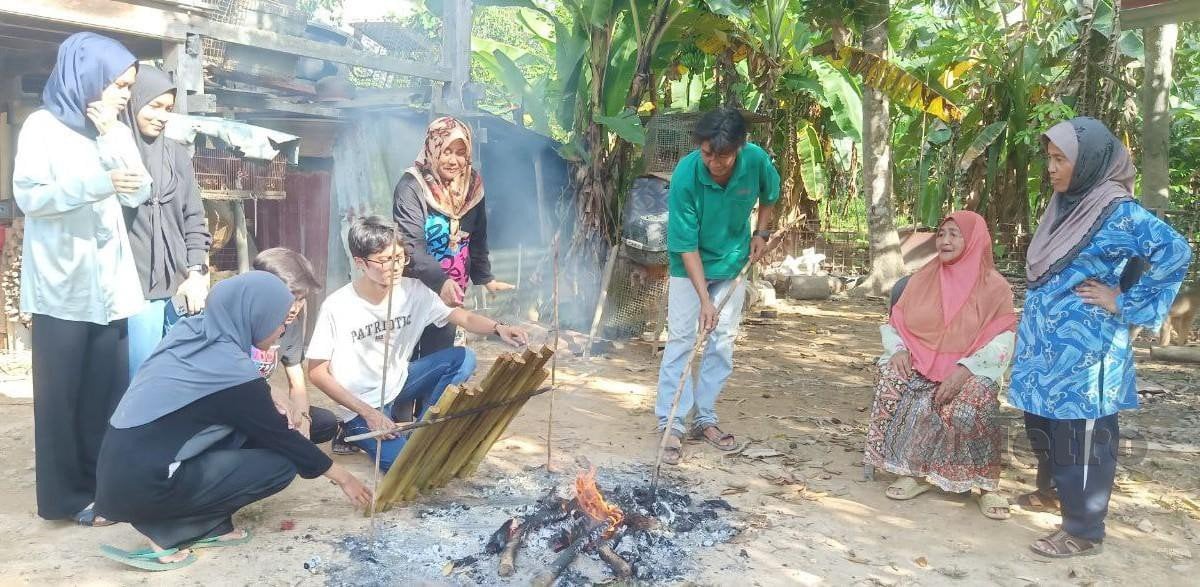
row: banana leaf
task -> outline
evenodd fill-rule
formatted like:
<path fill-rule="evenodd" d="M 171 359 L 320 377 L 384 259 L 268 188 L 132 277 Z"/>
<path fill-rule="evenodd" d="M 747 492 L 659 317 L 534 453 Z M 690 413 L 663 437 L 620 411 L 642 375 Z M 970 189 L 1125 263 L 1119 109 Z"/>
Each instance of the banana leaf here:
<path fill-rule="evenodd" d="M 1007 121 L 1001 120 L 992 123 L 979 132 L 963 152 L 962 156 L 958 162 L 957 167 L 959 172 L 964 172 L 969 168 L 976 158 L 983 154 L 986 149 L 1000 137 L 1007 125 Z"/>
<path fill-rule="evenodd" d="M 827 194 L 828 178 L 825 171 L 824 160 L 819 137 L 814 127 L 810 124 L 806 124 L 798 133 L 797 142 L 797 152 L 801 177 L 806 191 L 812 200 L 824 200 Z"/>
<path fill-rule="evenodd" d="M 911 108 L 924 111 L 948 123 L 961 119 L 963 115 L 962 110 L 929 84 L 923 82 L 903 69 L 877 55 L 848 46 L 838 47 L 831 41 L 813 48 L 813 54 L 827 57 L 835 66 L 847 68 L 851 72 L 861 75 L 865 84 L 883 92 L 893 101 Z"/>

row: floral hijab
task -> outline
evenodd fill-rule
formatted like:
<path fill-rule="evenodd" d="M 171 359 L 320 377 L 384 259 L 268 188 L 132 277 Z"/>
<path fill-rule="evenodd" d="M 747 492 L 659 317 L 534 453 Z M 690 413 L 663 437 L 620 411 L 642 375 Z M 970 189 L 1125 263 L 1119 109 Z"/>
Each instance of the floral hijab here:
<path fill-rule="evenodd" d="M 452 242 L 460 240 L 458 227 L 461 218 L 482 201 L 484 196 L 483 181 L 471 164 L 472 135 L 470 128 L 464 123 L 452 117 L 442 117 L 435 120 L 429 125 L 423 149 L 408 172 L 418 178 L 428 206 L 449 218 Z M 436 169 L 437 162 L 444 150 L 456 140 L 461 140 L 465 143 L 468 155 L 467 164 L 460 174 L 447 182 L 442 180 Z"/>

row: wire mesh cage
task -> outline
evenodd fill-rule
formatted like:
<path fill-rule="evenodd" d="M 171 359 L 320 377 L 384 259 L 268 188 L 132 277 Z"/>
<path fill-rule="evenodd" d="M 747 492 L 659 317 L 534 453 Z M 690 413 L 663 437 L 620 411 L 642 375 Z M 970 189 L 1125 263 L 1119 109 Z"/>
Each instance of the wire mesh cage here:
<path fill-rule="evenodd" d="M 695 148 L 691 135 L 696 124 L 705 113 L 699 112 L 661 114 L 653 116 L 646 123 L 646 141 L 643 153 L 645 161 L 647 173 L 671 174 L 680 160 Z M 761 123 L 767 120 L 764 116 L 745 111 L 743 115 L 749 127 L 750 141 L 762 141 L 765 128 Z"/>
<path fill-rule="evenodd" d="M 850 275 L 862 273 L 869 269 L 870 255 L 865 232 L 850 230 L 832 230 L 822 227 L 821 221 L 813 220 L 805 223 L 793 232 L 786 243 L 790 256 L 802 256 L 804 249 L 813 248 L 815 253 L 826 255 L 824 266 L 830 273 L 837 274 Z"/>
<path fill-rule="evenodd" d="M 431 32 L 422 31 L 402 23 L 390 21 L 371 21 L 355 23 L 351 25 L 358 33 L 358 39 L 364 50 L 378 55 L 399 58 L 421 63 L 439 64 L 442 60 L 442 45 L 434 40 L 441 37 L 441 20 L 438 18 L 438 28 Z M 350 73 L 350 78 L 357 85 L 364 87 L 389 88 L 406 88 L 427 87 L 431 85 L 429 79 L 392 73 L 361 67 L 352 67 Z"/>
<path fill-rule="evenodd" d="M 269 161 L 250 159 L 239 157 L 236 151 L 218 140 L 209 138 L 205 141 L 198 142 L 192 159 L 196 178 L 204 198 L 229 200 L 238 199 L 281 199 L 285 197 L 286 162 L 282 154 Z"/>
<path fill-rule="evenodd" d="M 604 338 L 614 339 L 640 337 L 649 325 L 662 323 L 665 313 L 668 276 L 665 265 L 643 265 L 630 258 L 628 247 L 621 245 L 610 282 L 601 321 L 601 333 Z"/>
<path fill-rule="evenodd" d="M 646 126 L 646 140 L 644 154 L 647 173 L 672 173 L 679 160 L 693 149 L 691 134 L 698 116 L 691 114 L 664 114 L 651 117 Z"/>
<path fill-rule="evenodd" d="M 295 7 L 296 0 L 209 0 L 214 7 L 208 18 L 216 22 L 241 25 L 298 35 L 303 33 L 307 15 Z M 202 43 L 202 54 L 205 65 L 221 67 L 226 63 L 228 43 L 204 37 Z"/>

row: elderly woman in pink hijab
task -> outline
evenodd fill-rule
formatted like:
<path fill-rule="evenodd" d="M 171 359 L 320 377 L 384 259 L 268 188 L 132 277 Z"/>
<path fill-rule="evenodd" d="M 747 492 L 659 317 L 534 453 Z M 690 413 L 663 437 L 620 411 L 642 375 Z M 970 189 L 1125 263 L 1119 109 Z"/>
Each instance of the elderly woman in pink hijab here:
<path fill-rule="evenodd" d="M 974 212 L 959 211 L 942 220 L 936 237 L 937 257 L 895 287 L 890 321 L 881 328 L 885 348 L 867 438 L 865 464 L 900 476 L 884 493 L 891 499 L 909 500 L 936 486 L 945 492 L 963 493 L 980 489 L 979 509 L 987 518 L 1004 519 L 1010 517 L 1008 502 L 995 493 L 999 482 L 1002 434 L 996 423 L 999 383 L 1012 352 L 1016 322 L 1009 283 L 994 269 L 990 236 L 984 219 Z"/>

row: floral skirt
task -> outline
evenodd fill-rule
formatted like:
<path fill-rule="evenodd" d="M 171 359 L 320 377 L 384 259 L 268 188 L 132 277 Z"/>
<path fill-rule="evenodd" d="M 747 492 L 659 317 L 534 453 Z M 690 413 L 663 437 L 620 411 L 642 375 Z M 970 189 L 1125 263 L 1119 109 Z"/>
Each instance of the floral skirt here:
<path fill-rule="evenodd" d="M 1002 432 L 996 424 L 998 385 L 989 379 L 971 376 L 964 384 L 958 395 L 946 405 L 935 410 L 933 399 L 937 384 L 914 372 L 908 381 L 902 380 L 891 367 L 885 365 L 880 369 L 867 437 L 864 463 L 898 475 L 922 478 L 948 492 L 965 492 L 975 488 L 990 491 L 997 490 L 1000 471 Z"/>

